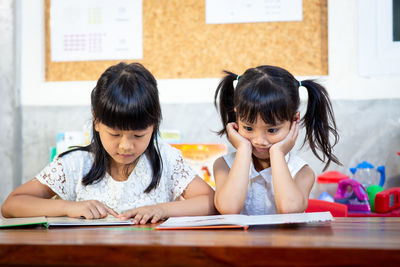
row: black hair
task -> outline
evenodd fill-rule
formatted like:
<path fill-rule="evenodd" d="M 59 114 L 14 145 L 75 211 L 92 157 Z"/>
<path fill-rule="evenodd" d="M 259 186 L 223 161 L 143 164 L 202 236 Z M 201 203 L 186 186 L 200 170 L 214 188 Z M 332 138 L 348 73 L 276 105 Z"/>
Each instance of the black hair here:
<path fill-rule="evenodd" d="M 265 123 L 275 125 L 281 121 L 293 121 L 295 115 L 299 108 L 300 103 L 299 90 L 300 82 L 296 80 L 294 76 L 284 69 L 274 66 L 264 65 L 246 70 L 244 74 L 239 76 L 229 71 L 223 71 L 226 75 L 221 81 L 216 90 L 214 99 L 216 108 L 219 109 L 223 127 L 218 133 L 220 135 L 226 134 L 226 125 L 231 122 L 235 122 L 238 118 L 253 124 L 259 115 Z M 341 165 L 340 161 L 333 153 L 333 147 L 337 144 L 339 137 L 337 130 L 332 107 L 327 91 L 323 86 L 312 80 L 305 80 L 300 83 L 308 90 L 308 100 L 306 113 L 301 120 L 301 124 L 306 128 L 306 134 L 303 145 L 308 141 L 310 147 L 315 156 L 320 160 L 326 164 L 324 168 L 325 171 L 331 162 Z M 330 135 L 333 135 L 333 144 L 331 144 Z M 322 158 L 317 151 L 317 150 L 322 151 Z M 234 81 L 238 81 L 234 89 Z"/>
<path fill-rule="evenodd" d="M 92 123 L 92 130 L 93 138 L 88 146 L 76 148 L 63 153 L 58 157 L 61 157 L 70 152 L 78 150 L 83 150 L 93 153 L 94 157 L 94 162 L 90 170 L 82 179 L 82 185 L 88 185 L 100 181 L 104 176 L 109 167 L 110 157 L 102 145 L 99 134 L 95 129 L 95 122 L 99 122 L 111 128 L 122 130 L 142 130 L 154 125 L 154 127 L 150 142 L 145 152 L 148 156 L 151 163 L 153 174 L 152 180 L 144 192 L 148 193 L 157 186 L 161 177 L 162 167 L 162 162 L 158 145 L 157 137 L 162 117 L 156 80 L 150 72 L 139 63 L 135 63 L 127 64 L 122 62 L 108 68 L 99 78 L 95 87 L 91 93 L 91 106 L 94 119 Z"/>

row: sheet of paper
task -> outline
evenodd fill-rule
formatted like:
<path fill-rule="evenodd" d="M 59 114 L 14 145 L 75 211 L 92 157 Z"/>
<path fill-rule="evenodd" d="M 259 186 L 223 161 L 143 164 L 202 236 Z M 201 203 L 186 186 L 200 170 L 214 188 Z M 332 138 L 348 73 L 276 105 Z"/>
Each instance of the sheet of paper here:
<path fill-rule="evenodd" d="M 51 61 L 75 61 L 98 60 L 129 59 L 141 59 L 143 55 L 142 32 L 142 0 L 115 0 L 111 1 L 107 0 L 51 0 L 50 9 L 50 23 L 51 57 Z"/>
<path fill-rule="evenodd" d="M 260 22 L 289 21 L 302 21 L 302 0 L 206 0 L 206 23 L 209 24 L 243 23 Z"/>

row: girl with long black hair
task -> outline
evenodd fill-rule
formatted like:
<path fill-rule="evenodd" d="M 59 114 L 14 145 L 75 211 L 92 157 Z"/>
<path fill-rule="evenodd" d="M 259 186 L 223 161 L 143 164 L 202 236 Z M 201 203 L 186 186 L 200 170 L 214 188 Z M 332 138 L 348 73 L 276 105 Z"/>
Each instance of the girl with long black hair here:
<path fill-rule="evenodd" d="M 93 117 L 93 138 L 88 146 L 76 148 L 61 154 L 35 177 L 12 192 L 2 206 L 3 217 L 58 216 L 81 217 L 92 219 L 105 217 L 110 214 L 122 219 L 133 218 L 135 222 L 143 224 L 149 221 L 153 223 L 171 216 L 196 215 L 206 215 L 215 212 L 213 203 L 214 191 L 186 164 L 178 150 L 157 139 L 159 127 L 162 118 L 156 81 L 152 74 L 139 63 L 120 63 L 108 68 L 101 76 L 91 94 L 91 105 Z M 60 198 L 53 199 L 56 194 Z"/>

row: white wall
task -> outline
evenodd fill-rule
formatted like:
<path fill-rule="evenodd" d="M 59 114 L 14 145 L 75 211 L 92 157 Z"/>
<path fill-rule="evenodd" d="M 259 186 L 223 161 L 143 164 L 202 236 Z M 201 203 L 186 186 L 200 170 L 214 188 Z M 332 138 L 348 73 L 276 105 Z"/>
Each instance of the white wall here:
<path fill-rule="evenodd" d="M 15 54 L 16 49 L 14 32 L 15 26 L 15 6 L 13 0 L 1 0 L 0 3 L 0 130 L 0 168 L 1 172 L 0 181 L 0 203 L 6 198 L 8 194 L 18 182 L 18 178 L 21 173 L 20 163 L 21 163 L 20 151 L 21 147 L 21 140 L 20 131 L 21 115 L 16 87 L 15 63 L 16 59 Z"/>
<path fill-rule="evenodd" d="M 329 58 L 329 75 L 327 81 L 327 87 L 333 99 L 368 99 L 391 98 L 400 98 L 400 75 L 374 75 L 362 77 L 359 74 L 359 47 L 368 45 L 370 44 L 360 43 L 359 35 L 361 30 L 369 30 L 371 36 L 375 36 L 374 32 L 377 28 L 369 27 L 378 24 L 377 17 L 372 16 L 368 19 L 373 25 L 366 25 L 365 20 L 362 20 L 362 25 L 359 25 L 359 7 L 365 12 L 365 5 L 375 6 L 392 0 L 330 0 L 328 3 L 329 18 L 328 16 Z M 397 57 L 400 64 L 400 51 L 397 49 Z M 369 40 L 369 43 L 376 43 L 378 40 Z M 371 53 L 370 58 L 374 57 Z M 398 74 L 400 69 L 399 63 Z M 373 62 L 368 63 L 373 65 Z M 367 9 L 373 9 L 373 7 Z"/>
<path fill-rule="evenodd" d="M 332 99 L 351 99 L 400 98 L 400 75 L 382 75 L 363 77 L 359 76 L 358 59 L 359 44 L 358 39 L 358 16 L 359 4 L 357 0 L 329 0 L 328 4 L 329 64 L 329 76 L 318 77 L 326 86 Z M 22 105 L 88 105 L 90 91 L 95 86 L 95 81 L 83 82 L 44 82 L 44 76 L 45 60 L 44 49 L 44 0 L 20 0 L 21 4 L 21 45 Z M 162 103 L 197 103 L 201 102 L 212 103 L 214 91 L 218 83 L 218 79 L 185 79 L 173 80 L 159 80 L 160 95 Z M 379 0 L 360 0 L 363 4 Z"/>

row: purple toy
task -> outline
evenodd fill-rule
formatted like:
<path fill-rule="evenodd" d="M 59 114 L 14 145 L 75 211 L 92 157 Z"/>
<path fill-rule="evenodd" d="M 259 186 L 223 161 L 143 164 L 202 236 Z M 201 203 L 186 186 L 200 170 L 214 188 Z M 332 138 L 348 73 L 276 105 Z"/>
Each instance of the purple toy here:
<path fill-rule="evenodd" d="M 365 189 L 360 183 L 353 179 L 344 179 L 339 181 L 337 190 L 334 198 L 336 202 L 347 205 L 348 207 L 348 211 L 371 212 L 370 206 L 368 200 L 368 196 Z"/>

